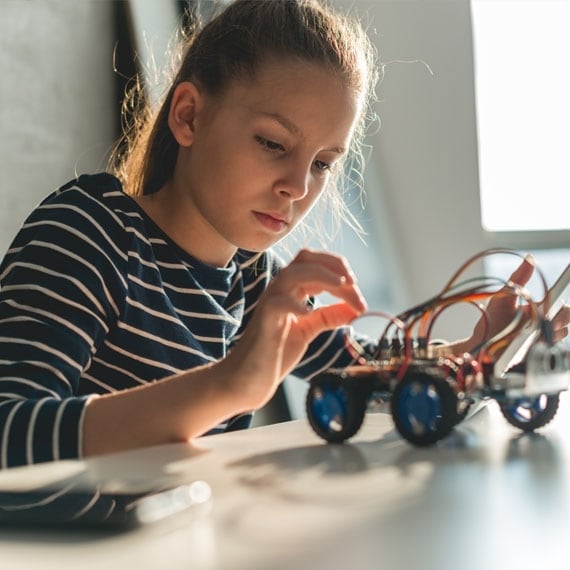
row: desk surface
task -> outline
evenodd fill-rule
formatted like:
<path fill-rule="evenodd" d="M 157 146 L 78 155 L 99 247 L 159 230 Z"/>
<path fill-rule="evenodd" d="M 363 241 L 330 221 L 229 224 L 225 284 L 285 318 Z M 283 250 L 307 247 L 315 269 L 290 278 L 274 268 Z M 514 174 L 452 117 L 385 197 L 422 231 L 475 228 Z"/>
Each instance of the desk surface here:
<path fill-rule="evenodd" d="M 362 429 L 348 445 L 324 444 L 303 420 L 204 438 L 195 445 L 171 445 L 75 462 L 107 485 L 144 487 L 157 481 L 177 483 L 206 480 L 214 492 L 210 505 L 130 532 L 116 533 L 0 530 L 0 567 L 7 570 L 100 568 L 241 570 L 338 569 L 446 569 L 543 568 L 570 568 L 570 555 L 566 551 L 570 528 L 570 400 L 564 397 L 557 418 L 539 433 L 524 435 L 507 425 L 492 402 L 462 424 L 445 440 L 429 449 L 413 448 L 395 433 L 390 415 L 382 413 L 368 414 Z"/>

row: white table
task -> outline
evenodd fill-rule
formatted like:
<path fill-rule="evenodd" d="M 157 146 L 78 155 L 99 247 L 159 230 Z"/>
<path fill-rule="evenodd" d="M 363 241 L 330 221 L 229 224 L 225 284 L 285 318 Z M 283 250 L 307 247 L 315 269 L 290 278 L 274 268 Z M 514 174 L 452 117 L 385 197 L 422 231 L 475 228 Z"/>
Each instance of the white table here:
<path fill-rule="evenodd" d="M 492 403 L 459 426 L 447 439 L 429 449 L 416 449 L 395 434 L 390 416 L 384 413 L 368 414 L 362 429 L 348 445 L 327 445 L 316 436 L 305 421 L 296 421 L 200 439 L 196 445 L 172 445 L 113 455 L 82 462 L 66 462 L 58 467 L 84 469 L 107 486 L 143 488 L 158 481 L 177 483 L 206 480 L 213 490 L 212 502 L 195 510 L 131 532 L 117 533 L 0 530 L 0 566 L 1 570 L 103 569 L 284 570 L 306 568 L 317 570 L 417 569 L 461 570 L 506 568 L 555 570 L 570 566 L 570 403 L 565 394 L 556 420 L 536 434 L 524 435 L 507 425 Z M 34 466 L 21 473 L 34 474 Z M 45 470 L 59 466 L 37 466 Z"/>

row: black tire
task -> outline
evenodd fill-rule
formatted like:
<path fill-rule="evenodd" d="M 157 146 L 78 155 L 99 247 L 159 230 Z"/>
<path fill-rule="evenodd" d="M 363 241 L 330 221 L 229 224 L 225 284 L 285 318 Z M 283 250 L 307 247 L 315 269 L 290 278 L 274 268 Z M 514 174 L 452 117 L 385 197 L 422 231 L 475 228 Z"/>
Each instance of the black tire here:
<path fill-rule="evenodd" d="M 393 393 L 391 401 L 391 410 L 393 419 L 398 432 L 408 441 L 417 446 L 429 446 L 442 439 L 449 434 L 458 420 L 457 407 L 457 398 L 451 386 L 444 378 L 421 372 L 414 372 L 405 376 L 397 385 Z"/>
<path fill-rule="evenodd" d="M 363 422 L 366 410 L 367 400 L 364 394 L 348 381 L 325 376 L 314 378 L 307 393 L 306 404 L 307 418 L 314 431 L 321 437 L 331 443 L 342 443 L 357 433 Z"/>
<path fill-rule="evenodd" d="M 500 402 L 499 405 L 503 416 L 511 425 L 524 431 L 529 432 L 544 426 L 550 422 L 555 416 L 558 410 L 560 399 L 560 394 L 549 395 L 543 394 L 535 397 L 526 398 L 522 398 L 509 402 Z"/>

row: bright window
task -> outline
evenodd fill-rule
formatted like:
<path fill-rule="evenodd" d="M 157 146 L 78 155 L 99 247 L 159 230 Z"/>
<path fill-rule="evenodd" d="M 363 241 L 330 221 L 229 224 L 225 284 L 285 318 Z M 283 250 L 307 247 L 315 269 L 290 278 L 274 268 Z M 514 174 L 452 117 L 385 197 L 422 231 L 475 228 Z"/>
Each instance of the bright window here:
<path fill-rule="evenodd" d="M 490 231 L 564 230 L 570 228 L 570 75 L 567 70 L 570 57 L 570 38 L 568 31 L 570 20 L 570 0 L 472 0 L 477 114 L 479 145 L 480 179 L 483 227 Z"/>

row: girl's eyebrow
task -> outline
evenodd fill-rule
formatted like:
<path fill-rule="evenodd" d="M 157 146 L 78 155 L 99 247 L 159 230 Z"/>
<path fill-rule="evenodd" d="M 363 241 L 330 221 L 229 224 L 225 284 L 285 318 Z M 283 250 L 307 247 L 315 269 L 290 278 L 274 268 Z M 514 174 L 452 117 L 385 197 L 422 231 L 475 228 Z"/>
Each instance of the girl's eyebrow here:
<path fill-rule="evenodd" d="M 287 118 L 279 113 L 272 113 L 268 112 L 260 111 L 259 114 L 277 121 L 285 128 L 293 134 L 298 136 L 301 138 L 305 138 L 300 128 Z"/>
<path fill-rule="evenodd" d="M 292 133 L 302 139 L 306 138 L 300 128 L 287 118 L 279 113 L 260 112 L 258 113 L 262 115 L 272 119 L 276 121 L 282 125 L 286 129 Z M 347 150 L 343 147 L 339 146 L 324 150 L 328 152 L 334 152 L 338 154 L 345 154 Z"/>

